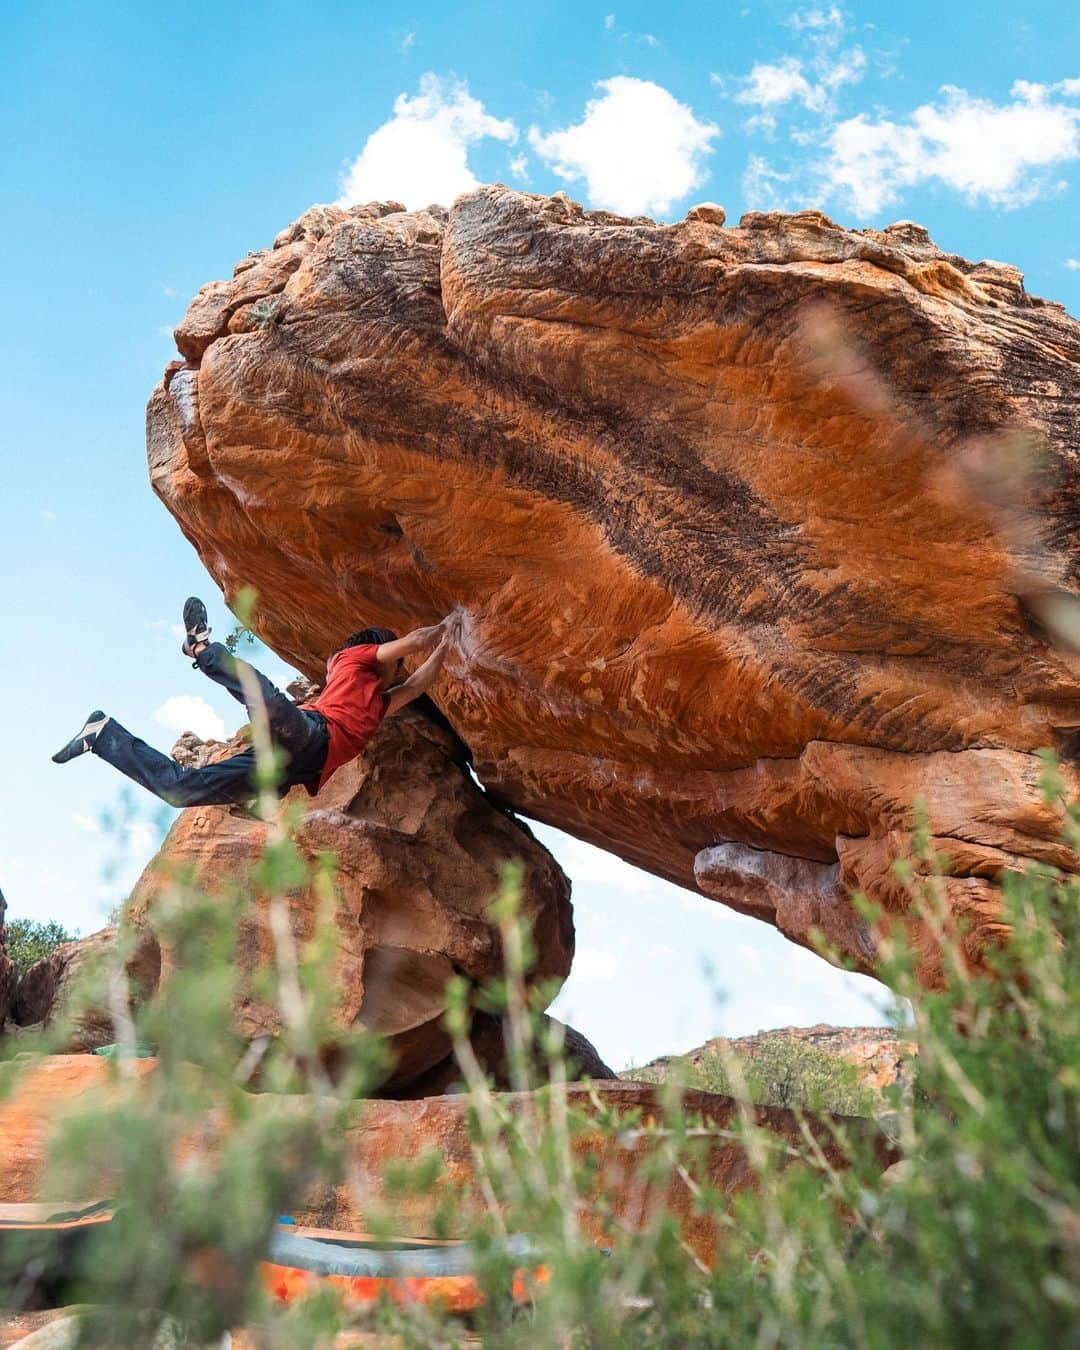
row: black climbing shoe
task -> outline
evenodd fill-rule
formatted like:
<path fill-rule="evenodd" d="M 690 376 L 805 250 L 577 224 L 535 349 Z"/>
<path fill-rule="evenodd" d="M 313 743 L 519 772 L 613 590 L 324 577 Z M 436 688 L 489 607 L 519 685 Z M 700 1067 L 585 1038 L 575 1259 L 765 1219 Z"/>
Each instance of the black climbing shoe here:
<path fill-rule="evenodd" d="M 98 735 L 109 719 L 101 710 L 95 710 L 89 714 L 80 732 L 52 757 L 53 763 L 65 763 L 72 759 L 92 750 Z"/>
<path fill-rule="evenodd" d="M 186 634 L 182 646 L 182 652 L 189 657 L 195 657 L 195 646 L 208 641 L 211 630 L 207 622 L 207 613 L 204 603 L 196 597 L 191 597 L 185 601 L 183 609 L 183 622 Z"/>

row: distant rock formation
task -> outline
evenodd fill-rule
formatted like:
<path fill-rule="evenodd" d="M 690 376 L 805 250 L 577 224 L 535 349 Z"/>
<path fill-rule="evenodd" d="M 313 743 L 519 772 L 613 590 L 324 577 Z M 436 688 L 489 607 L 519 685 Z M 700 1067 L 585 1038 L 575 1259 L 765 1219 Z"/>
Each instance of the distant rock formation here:
<path fill-rule="evenodd" d="M 645 1075 L 645 1081 L 660 1081 L 680 1060 L 693 1068 L 720 1062 L 728 1055 L 733 1055 L 744 1061 L 753 1059 L 778 1041 L 808 1047 L 845 1061 L 855 1068 L 860 1083 L 877 1092 L 902 1081 L 905 1076 L 904 1059 L 914 1051 L 914 1041 L 898 1036 L 890 1027 L 849 1027 L 816 1024 L 809 1027 L 785 1027 L 736 1038 L 717 1037 L 681 1055 L 661 1057 L 638 1069 L 627 1071 L 623 1077 L 633 1080 L 638 1074 Z"/>
<path fill-rule="evenodd" d="M 1070 868 L 1076 860 L 1059 842 L 1061 811 L 1041 799 L 1039 746 L 1073 754 L 1080 717 L 1080 671 L 1060 621 L 1080 596 L 1080 502 L 1074 456 L 1080 439 L 1080 325 L 1058 306 L 1029 296 L 1015 267 L 947 255 L 910 221 L 879 230 L 846 231 L 818 212 L 747 214 L 734 229 L 711 207 L 669 227 L 587 211 L 568 200 L 486 186 L 444 209 L 314 207 L 225 280 L 203 287 L 175 332 L 180 353 L 149 400 L 148 443 L 151 482 L 228 596 L 256 586 L 258 635 L 313 678 L 347 630 L 364 621 L 405 629 L 462 605 L 465 633 L 436 692 L 485 786 L 515 808 L 766 921 L 806 946 L 815 927 L 862 970 L 873 966 L 877 940 L 848 901 L 863 890 L 894 916 L 912 912 L 891 862 L 907 853 L 916 797 L 927 801 L 935 849 L 952 857 L 946 892 L 972 963 L 1001 931 L 996 879 L 1033 859 Z M 1038 451 L 1040 475 L 1002 473 L 1001 458 L 1022 442 Z M 941 963 L 932 937 L 913 921 L 924 981 L 936 982 Z"/>
<path fill-rule="evenodd" d="M 52 952 L 25 970 L 18 981 L 11 1007 L 12 1022 L 20 1028 L 58 1029 L 57 1022 L 65 1020 L 64 1047 L 71 1051 L 90 1051 L 115 1041 L 117 1036 L 106 990 L 106 962 L 113 961 L 124 978 L 124 996 L 133 1012 L 139 1010 L 157 990 L 160 973 L 160 953 L 157 942 L 149 933 L 121 953 L 115 928 L 109 927 L 88 936 L 58 945 Z"/>

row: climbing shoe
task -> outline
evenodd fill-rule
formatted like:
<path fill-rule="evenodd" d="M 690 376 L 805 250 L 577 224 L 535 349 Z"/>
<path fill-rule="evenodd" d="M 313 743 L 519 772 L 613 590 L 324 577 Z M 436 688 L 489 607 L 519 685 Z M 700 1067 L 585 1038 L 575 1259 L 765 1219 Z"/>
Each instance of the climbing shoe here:
<path fill-rule="evenodd" d="M 196 597 L 191 597 L 185 601 L 183 609 L 183 622 L 185 630 L 185 637 L 182 644 L 182 652 L 189 657 L 194 657 L 196 646 L 208 641 L 211 630 L 207 622 L 207 613 L 204 603 Z"/>
<path fill-rule="evenodd" d="M 53 763 L 64 763 L 92 750 L 98 735 L 109 719 L 103 711 L 95 710 L 89 714 L 84 725 L 77 735 L 52 757 Z"/>

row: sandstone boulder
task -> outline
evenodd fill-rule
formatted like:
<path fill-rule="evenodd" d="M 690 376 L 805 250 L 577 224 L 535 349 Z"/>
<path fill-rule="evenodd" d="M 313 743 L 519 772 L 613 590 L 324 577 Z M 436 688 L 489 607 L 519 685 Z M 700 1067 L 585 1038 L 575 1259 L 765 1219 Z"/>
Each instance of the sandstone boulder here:
<path fill-rule="evenodd" d="M 426 1097 L 423 1101 L 364 1101 L 351 1106 L 345 1128 L 348 1183 L 319 1183 L 293 1205 L 292 1215 L 302 1225 L 339 1231 L 366 1231 L 376 1218 L 393 1217 L 398 1233 L 410 1236 L 435 1236 L 439 1204 L 475 1180 L 477 1163 L 467 1096 Z M 627 1120 L 627 1129 L 618 1133 L 587 1129 L 574 1137 L 575 1152 L 592 1159 L 596 1192 L 609 1202 L 616 1222 L 634 1228 L 648 1222 L 656 1208 L 675 1215 L 685 1237 L 705 1259 L 712 1259 L 717 1235 L 713 1221 L 702 1214 L 691 1191 L 677 1175 L 653 1189 L 645 1185 L 642 1165 L 656 1146 L 648 1133 L 665 1122 L 660 1090 L 651 1084 L 615 1081 L 568 1088 L 569 1108 L 588 1117 L 617 1115 Z M 57 1120 L 77 1106 L 84 1093 L 114 1093 L 116 1080 L 103 1060 L 88 1056 L 50 1056 L 37 1061 L 17 1077 L 12 1095 L 0 1104 L 0 1157 L 14 1159 L 14 1166 L 0 1171 L 0 1205 L 56 1201 L 72 1204 L 108 1199 L 109 1178 L 97 1177 L 93 1189 L 78 1195 L 57 1192 L 58 1182 L 47 1167 L 49 1136 Z M 684 1109 L 708 1131 L 702 1176 L 729 1198 L 755 1183 L 755 1170 L 733 1131 L 739 1107 L 729 1097 L 690 1091 L 684 1097 Z M 779 1108 L 751 1107 L 756 1124 L 797 1153 L 810 1133 L 831 1167 L 846 1165 L 835 1137 L 838 1118 L 805 1116 Z M 441 1160 L 441 1179 L 421 1193 L 402 1193 L 387 1177 L 401 1159 L 415 1161 L 433 1150 Z M 222 1118 L 212 1113 L 180 1145 L 181 1155 L 188 1161 L 217 1152 L 225 1130 Z M 884 1165 L 894 1159 L 873 1121 L 843 1120 L 848 1135 L 872 1140 Z M 289 1111 L 297 1099 L 264 1094 L 250 1102 L 251 1111 Z M 502 1098 L 514 1115 L 536 1110 L 531 1093 L 514 1093 Z M 449 1217 L 457 1236 L 468 1231 L 469 1215 L 459 1208 Z M 136 1060 L 135 1070 L 141 1079 L 155 1071 L 156 1060 Z M 592 1218 L 591 1236 L 610 1243 L 613 1235 L 599 1228 Z"/>
<path fill-rule="evenodd" d="M 1080 325 L 1059 307 L 1028 295 L 1015 268 L 946 254 L 910 221 L 881 230 L 845 230 L 818 212 L 748 215 L 733 229 L 711 205 L 670 226 L 585 211 L 570 201 L 487 187 L 458 199 L 451 211 L 316 207 L 224 281 L 204 287 L 176 331 L 181 353 L 149 400 L 148 443 L 151 482 L 228 596 L 257 587 L 259 636 L 313 678 L 346 631 L 361 621 L 405 629 L 462 605 L 465 631 L 438 691 L 439 703 L 471 751 L 478 778 L 505 803 L 773 924 L 804 945 L 816 926 L 863 970 L 874 964 L 875 935 L 858 922 L 847 897 L 862 888 L 893 914 L 910 910 L 889 865 L 906 848 L 915 797 L 927 798 L 936 842 L 954 857 L 949 894 L 973 962 L 998 931 L 996 878 L 1033 858 L 1073 865 L 1057 841 L 1061 812 L 1043 805 L 1035 750 L 1049 744 L 1071 757 L 1080 714 L 1077 657 L 1057 640 L 1077 601 L 1080 560 L 1075 458 L 1080 429 Z M 998 451 L 1022 441 L 1038 448 L 1041 476 L 1001 478 Z M 938 954 L 925 942 L 922 977 L 937 979 Z"/>
<path fill-rule="evenodd" d="M 506 1030 L 501 1019 L 479 1012 L 473 1019 L 470 1030 L 470 1044 L 479 1063 L 493 1085 L 501 1091 L 514 1087 L 506 1041 Z M 563 1046 L 566 1077 L 572 1081 L 586 1078 L 596 1081 L 617 1079 L 618 1075 L 606 1063 L 590 1040 L 578 1031 L 549 1017 L 540 1019 L 538 1034 L 542 1037 L 557 1029 Z M 428 1072 L 412 1082 L 400 1095 L 411 1099 L 449 1094 L 466 1090 L 462 1072 L 455 1059 L 451 1057 L 441 1062 Z"/>
<path fill-rule="evenodd" d="M 132 934 L 130 944 L 118 945 L 117 929 L 109 927 L 89 936 L 62 944 L 26 970 L 18 981 L 12 1005 L 12 1021 L 21 1028 L 49 1028 L 59 1019 L 71 1019 L 63 1042 L 69 1051 L 89 1051 L 117 1040 L 106 985 L 109 964 L 115 965 L 123 980 L 124 995 L 134 1011 L 142 1007 L 158 988 L 161 954 L 151 933 Z"/>
<path fill-rule="evenodd" d="M 397 1064 L 383 1091 L 398 1092 L 448 1058 L 450 1046 L 443 1024 L 446 982 L 457 973 L 483 985 L 502 971 L 501 937 L 485 912 L 499 891 L 502 870 L 512 862 L 521 864 L 522 914 L 532 931 L 537 953 L 535 980 L 561 979 L 568 974 L 574 946 L 569 882 L 551 856 L 513 816 L 493 804 L 468 776 L 464 747 L 444 724 L 414 707 L 384 722 L 362 757 L 341 769 L 315 799 L 295 788 L 288 799 L 304 808 L 293 838 L 309 862 L 328 852 L 336 858 L 336 913 L 340 952 L 334 976 L 339 1026 L 360 1023 L 387 1036 Z M 188 871 L 209 893 L 249 874 L 267 839 L 267 825 L 226 807 L 195 807 L 184 811 L 133 892 L 126 914 L 137 930 L 153 929 L 155 910 L 177 869 Z M 266 896 L 256 890 L 244 918 L 238 957 L 245 980 L 235 1015 L 242 1033 L 252 1039 L 277 1032 L 280 1013 L 251 987 L 251 977 L 274 962 Z M 302 943 L 315 932 L 317 903 L 311 885 L 290 891 L 287 898 L 294 937 Z M 235 752 L 240 742 L 201 748 L 188 738 L 186 752 L 193 762 Z M 175 954 L 163 944 L 160 978 L 167 979 L 175 967 Z"/>

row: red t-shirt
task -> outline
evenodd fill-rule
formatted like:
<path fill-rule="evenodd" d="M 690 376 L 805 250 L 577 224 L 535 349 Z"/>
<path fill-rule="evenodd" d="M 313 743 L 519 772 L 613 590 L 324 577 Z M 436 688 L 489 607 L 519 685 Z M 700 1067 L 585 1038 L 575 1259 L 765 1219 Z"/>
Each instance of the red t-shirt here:
<path fill-rule="evenodd" d="M 388 694 L 382 687 L 376 659 L 377 645 L 362 645 L 342 650 L 334 654 L 328 663 L 326 684 L 317 699 L 299 706 L 320 712 L 326 719 L 329 741 L 327 757 L 319 782 L 320 791 L 336 770 L 357 756 L 369 741 L 385 716 Z"/>

